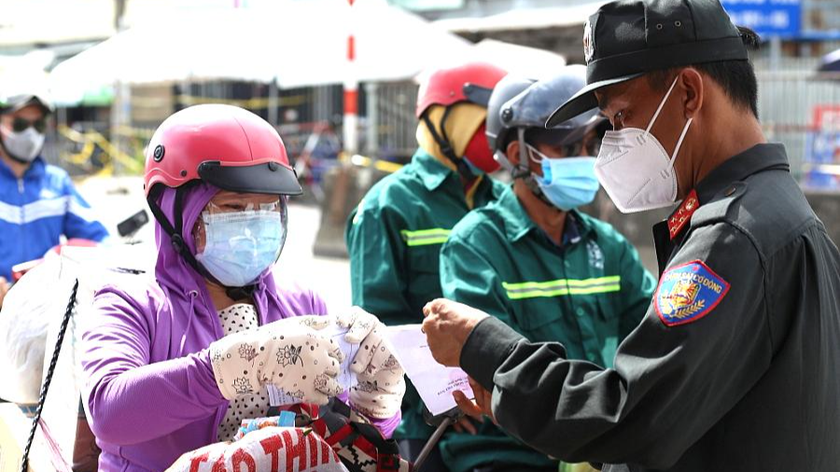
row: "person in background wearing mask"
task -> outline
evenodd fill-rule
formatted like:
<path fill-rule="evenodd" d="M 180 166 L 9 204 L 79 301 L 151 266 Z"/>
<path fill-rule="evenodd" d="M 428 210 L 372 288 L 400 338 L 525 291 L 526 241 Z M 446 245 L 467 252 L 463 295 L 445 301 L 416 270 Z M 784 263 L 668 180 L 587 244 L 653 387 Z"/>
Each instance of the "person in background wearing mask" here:
<path fill-rule="evenodd" d="M 559 124 L 597 105 L 615 127 L 604 136 L 595 173 L 618 208 L 626 212 L 679 205 L 670 217 L 653 228 L 661 275 L 655 295 L 642 323 L 618 346 L 613 369 L 570 358 L 568 346 L 555 342 L 531 342 L 493 317 L 461 304 L 440 300 L 427 305 L 424 326 L 434 357 L 444 365 L 459 365 L 481 385 L 477 405 L 462 401 L 462 408 L 490 408 L 503 429 L 543 452 L 565 460 L 603 463 L 603 471 L 737 471 L 741 472 L 838 470 L 840 451 L 840 253 L 793 178 L 783 145 L 767 143 L 758 119 L 756 78 L 746 47 L 758 43 L 754 32 L 736 27 L 717 0 L 619 0 L 602 5 L 585 26 L 584 47 L 588 65 L 587 87 L 560 106 L 547 125 Z"/>
<path fill-rule="evenodd" d="M 84 239 L 99 242 L 108 237 L 108 233 L 104 226 L 94 218 L 90 207 L 76 190 L 69 176 L 64 170 L 46 163 L 40 155 L 44 144 L 48 117 L 53 109 L 45 98 L 30 94 L 22 94 L 0 99 L 0 234 L 4 235 L 0 241 L 0 307 L 8 289 L 13 265 L 42 258 L 47 251 L 60 243 L 60 237 Z"/>
<path fill-rule="evenodd" d="M 591 154 L 598 141 L 597 133 L 608 123 L 594 110 L 545 130 L 544 124 L 559 101 L 572 96 L 585 86 L 585 66 L 568 66 L 552 79 L 537 82 L 508 75 L 496 87 L 488 104 L 487 139 L 499 163 L 513 175 L 514 183 L 493 203 L 470 213 L 456 225 L 440 253 L 441 281 L 444 297 L 480 309 L 504 323 L 534 342 L 555 341 L 564 344 L 570 357 L 610 368 L 618 345 L 638 325 L 646 311 L 656 282 L 640 262 L 637 251 L 613 227 L 576 209 L 593 201 L 599 186 L 594 171 L 595 159 Z M 452 472 L 492 471 L 557 470 L 557 461 L 517 441 L 487 420 L 478 425 L 478 435 L 450 432 L 440 441 L 444 460 Z M 574 466 L 563 463 L 563 468 L 572 470 Z M 576 470 L 589 469 L 586 464 Z"/>
<path fill-rule="evenodd" d="M 94 310 L 82 333 L 83 402 L 100 449 L 99 471 L 165 471 L 180 455 L 215 442 L 232 440 L 243 420 L 276 415 L 266 388 L 271 386 L 293 403 L 323 404 L 337 395 L 388 437 L 399 422 L 402 397 L 405 387 L 402 370 L 383 341 L 381 324 L 373 315 L 356 310 L 329 317 L 324 301 L 312 290 L 278 284 L 273 275 L 287 235 L 288 196 L 302 193 L 279 134 L 267 122 L 249 111 L 229 105 L 199 105 L 176 112 L 160 125 L 148 146 L 144 188 L 156 221 L 157 261 L 154 278 L 103 287 L 94 296 Z M 345 340 L 363 345 L 349 367 L 360 384 L 348 390 L 336 380 L 343 354 L 333 341 L 318 332 L 334 323 L 349 328 Z"/>
<path fill-rule="evenodd" d="M 489 64 L 471 63 L 459 67 L 436 70 L 420 87 L 416 112 L 419 122 L 416 134 L 419 148 L 408 165 L 374 185 L 348 218 L 346 240 L 350 258 L 352 303 L 378 315 L 388 326 L 422 322 L 422 307 L 429 301 L 441 296 L 439 266 L 439 251 L 455 224 L 472 209 L 481 207 L 496 199 L 505 187 L 485 175 L 498 169 L 487 144 L 485 132 L 486 107 L 493 88 L 506 72 Z M 433 430 L 422 420 L 422 402 L 410 384 L 403 409 L 403 422 L 395 436 L 403 441 L 403 454 L 414 460 Z M 433 455 L 428 467 L 442 467 Z"/>

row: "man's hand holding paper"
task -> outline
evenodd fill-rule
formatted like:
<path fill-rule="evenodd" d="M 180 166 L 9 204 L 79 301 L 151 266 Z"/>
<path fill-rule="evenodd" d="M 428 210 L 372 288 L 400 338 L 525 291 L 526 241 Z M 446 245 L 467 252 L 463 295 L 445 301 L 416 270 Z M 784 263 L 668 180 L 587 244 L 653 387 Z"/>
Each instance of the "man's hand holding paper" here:
<path fill-rule="evenodd" d="M 450 367 L 458 367 L 460 363 L 460 353 L 474 327 L 489 315 L 481 311 L 460 303 L 445 299 L 437 299 L 427 304 L 423 310 L 425 318 L 423 324 L 423 329 L 428 341 L 428 346 L 434 359 L 441 364 Z"/>
<path fill-rule="evenodd" d="M 398 360 L 417 389 L 420 396 L 430 413 L 434 416 L 442 415 L 457 407 L 453 394 L 457 391 L 465 392 L 467 397 L 472 398 L 472 393 L 466 373 L 459 368 L 446 367 L 438 363 L 433 357 L 425 334 L 419 324 L 396 326 L 387 328 L 388 336 L 391 343 L 395 348 L 395 354 Z"/>

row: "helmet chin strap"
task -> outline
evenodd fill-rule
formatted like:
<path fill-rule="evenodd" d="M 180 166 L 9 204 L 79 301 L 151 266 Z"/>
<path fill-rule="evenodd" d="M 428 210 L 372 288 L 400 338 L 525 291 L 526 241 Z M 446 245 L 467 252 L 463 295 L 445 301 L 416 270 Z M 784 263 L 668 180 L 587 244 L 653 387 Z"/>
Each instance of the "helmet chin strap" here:
<path fill-rule="evenodd" d="M 527 150 L 527 144 L 525 140 L 525 128 L 520 128 L 517 128 L 517 138 L 519 146 L 519 163 L 515 168 L 512 175 L 514 180 L 521 179 L 532 193 L 543 202 L 553 208 L 554 206 L 548 199 L 537 183 L 529 165 L 530 161 L 530 157 Z"/>
<path fill-rule="evenodd" d="M 230 299 L 235 301 L 250 298 L 256 290 L 256 284 L 239 287 L 227 287 L 202 266 L 190 251 L 183 236 L 183 206 L 182 202 L 184 194 L 188 185 L 177 188 L 174 204 L 175 223 L 171 223 L 157 203 L 157 199 L 163 188 L 159 183 L 150 191 L 147 201 L 151 211 L 165 233 L 169 236 L 174 249 L 191 267 L 203 277 L 216 285 L 225 288 L 226 294 Z"/>
<path fill-rule="evenodd" d="M 445 129 L 445 124 L 453 107 L 446 107 L 440 123 L 440 130 L 441 134 L 438 134 L 436 128 L 431 121 L 427 113 L 423 114 L 422 118 L 428 130 L 446 158 L 455 165 L 460 176 L 467 181 L 471 181 L 477 177 L 471 170 L 469 166 L 463 159 L 458 157 L 451 145 Z"/>

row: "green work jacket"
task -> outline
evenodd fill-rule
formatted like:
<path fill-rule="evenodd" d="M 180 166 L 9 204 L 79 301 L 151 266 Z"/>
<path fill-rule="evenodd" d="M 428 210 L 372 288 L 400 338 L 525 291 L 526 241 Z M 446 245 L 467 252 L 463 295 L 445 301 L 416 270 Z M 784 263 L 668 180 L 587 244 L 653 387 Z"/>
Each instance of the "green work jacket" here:
<path fill-rule="evenodd" d="M 350 258 L 352 302 L 377 316 L 387 325 L 422 323 L 422 309 L 426 303 L 442 296 L 439 269 L 439 253 L 451 230 L 472 208 L 481 207 L 494 200 L 504 191 L 504 185 L 484 176 L 465 194 L 460 176 L 420 148 L 408 165 L 374 185 L 349 217 L 345 236 Z M 432 429 L 422 420 L 422 406 L 415 390 L 410 385 L 403 404 L 403 421 L 395 434 L 395 438 L 425 439 L 431 435 Z"/>
<path fill-rule="evenodd" d="M 533 342 L 554 341 L 564 345 L 570 358 L 586 360 L 601 366 L 611 367 L 618 344 L 639 324 L 648 308 L 656 283 L 652 275 L 644 268 L 634 247 L 610 225 L 577 211 L 567 213 L 562 245 L 555 244 L 529 217 L 510 186 L 496 202 L 469 214 L 454 228 L 440 254 L 441 280 L 444 296 L 484 311 L 499 319 Z M 450 432 L 442 439 L 441 448 L 445 461 L 453 472 L 468 471 L 479 465 L 491 462 L 522 466 L 549 466 L 557 462 L 510 437 L 490 422 L 479 425 L 479 435 Z"/>

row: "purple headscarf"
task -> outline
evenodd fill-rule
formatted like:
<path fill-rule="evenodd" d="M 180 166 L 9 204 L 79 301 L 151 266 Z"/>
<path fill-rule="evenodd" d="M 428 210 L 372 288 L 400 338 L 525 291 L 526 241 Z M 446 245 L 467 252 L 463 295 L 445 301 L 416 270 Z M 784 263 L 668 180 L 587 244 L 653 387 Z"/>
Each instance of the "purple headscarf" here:
<path fill-rule="evenodd" d="M 155 273 L 158 283 L 169 299 L 175 313 L 191 313 L 192 316 L 179 317 L 188 324 L 184 332 L 188 333 L 193 316 L 198 317 L 207 316 L 214 320 L 217 316 L 214 307 L 202 302 L 211 300 L 206 288 L 206 280 L 173 247 L 171 238 L 156 221 L 155 233 L 158 255 Z M 221 189 L 203 182 L 199 182 L 183 190 L 182 200 L 183 234 L 184 240 L 191 254 L 196 255 L 195 241 L 192 231 L 201 213 L 210 201 Z M 255 284 L 256 288 L 252 297 L 258 313 L 260 325 L 264 324 L 266 320 L 275 320 L 296 315 L 285 311 L 279 297 L 272 268 L 261 275 Z M 176 189 L 164 188 L 157 203 L 170 222 L 174 223 L 174 208 Z M 196 298 L 197 293 L 204 295 Z M 216 335 L 222 337 L 221 331 Z"/>

